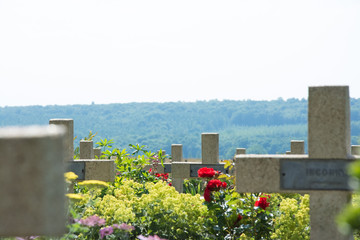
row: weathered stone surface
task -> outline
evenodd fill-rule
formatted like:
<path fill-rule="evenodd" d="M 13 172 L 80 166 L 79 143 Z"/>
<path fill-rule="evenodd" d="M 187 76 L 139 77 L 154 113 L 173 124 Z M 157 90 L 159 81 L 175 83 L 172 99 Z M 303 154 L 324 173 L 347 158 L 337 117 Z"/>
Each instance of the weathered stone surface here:
<path fill-rule="evenodd" d="M 236 148 L 236 154 L 234 155 L 245 154 L 246 154 L 246 148 Z"/>
<path fill-rule="evenodd" d="M 99 180 L 107 182 L 111 182 L 115 180 L 115 165 L 114 160 L 105 160 L 85 159 L 80 160 L 85 162 L 85 180 Z"/>
<path fill-rule="evenodd" d="M 100 148 L 95 148 L 93 149 L 94 153 L 94 158 L 98 158 L 99 159 L 102 153 L 101 154 L 102 150 L 101 152 L 102 149 L 99 147 Z"/>
<path fill-rule="evenodd" d="M 73 160 L 74 158 L 74 123 L 73 119 L 50 119 L 49 122 L 50 125 L 56 125 L 65 127 L 64 147 L 65 149 L 65 160 L 68 161 Z"/>
<path fill-rule="evenodd" d="M 245 155 L 241 154 L 235 156 L 236 187 L 237 191 L 242 193 L 251 192 L 265 192 L 269 193 L 282 192 L 294 192 L 292 191 L 282 191 L 280 188 L 280 159 L 299 159 L 304 158 L 304 155 L 263 155 L 249 154 Z"/>
<path fill-rule="evenodd" d="M 64 233 L 65 229 L 65 215 L 64 156 L 64 139 L 65 129 L 58 126 L 51 126 L 37 127 L 7 128 L 0 130 L 0 230 L 0 236 L 23 236 L 46 235 L 60 235 Z"/>
<path fill-rule="evenodd" d="M 349 88 L 346 86 L 328 86 L 326 87 L 309 87 L 308 118 L 308 146 L 309 158 L 336 159 L 344 159 L 351 158 L 350 119 Z M 341 235 L 337 229 L 335 218 L 341 211 L 346 204 L 349 203 L 351 195 L 349 192 L 329 191 L 314 192 L 310 196 L 311 239 L 317 239 L 321 240 L 330 239 L 340 239 L 338 240 L 352 239 L 352 237 Z"/>
<path fill-rule="evenodd" d="M 336 158 L 343 159 L 351 156 L 350 129 L 350 115 L 349 92 L 349 88 L 346 86 L 338 86 L 336 87 L 330 86 L 324 87 L 309 87 L 308 116 L 308 152 L 310 158 Z"/>
<path fill-rule="evenodd" d="M 360 145 L 352 145 L 351 148 L 351 154 L 354 155 L 360 156 Z"/>
<path fill-rule="evenodd" d="M 92 139 L 91 141 L 85 140 L 81 140 L 80 143 L 80 159 L 94 159 L 94 154 L 93 143 Z"/>
<path fill-rule="evenodd" d="M 292 140 L 290 144 L 291 144 L 291 154 L 305 154 L 305 144 L 303 140 Z"/>
<path fill-rule="evenodd" d="M 184 162 L 183 155 L 183 145 L 181 144 L 172 144 L 171 147 L 171 152 L 172 162 Z"/>
<path fill-rule="evenodd" d="M 219 134 L 217 133 L 202 133 L 201 137 L 202 155 L 202 163 L 207 164 L 214 164 L 219 163 Z"/>
<path fill-rule="evenodd" d="M 183 191 L 183 185 L 184 179 L 190 178 L 190 164 L 192 163 L 178 162 L 173 162 L 172 165 L 172 184 L 178 192 L 182 193 Z"/>

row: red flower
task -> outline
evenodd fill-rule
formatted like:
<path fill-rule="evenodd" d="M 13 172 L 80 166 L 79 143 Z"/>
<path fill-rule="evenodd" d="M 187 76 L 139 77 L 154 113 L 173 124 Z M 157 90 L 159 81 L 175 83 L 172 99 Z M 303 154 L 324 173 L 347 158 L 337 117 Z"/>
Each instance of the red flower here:
<path fill-rule="evenodd" d="M 226 188 L 227 185 L 226 182 L 221 182 L 221 181 L 217 179 L 212 179 L 214 180 L 210 180 L 207 185 L 206 188 L 208 188 L 208 189 L 213 191 L 214 190 L 216 191 L 220 189 L 221 188 Z"/>
<path fill-rule="evenodd" d="M 215 174 L 215 170 L 213 168 L 209 168 L 203 167 L 205 168 L 200 168 L 198 171 L 198 177 L 204 178 L 208 178 L 206 177 L 210 178 L 214 176 Z"/>
<path fill-rule="evenodd" d="M 210 202 L 211 200 L 211 190 L 209 188 L 205 188 L 204 195 L 204 197 L 205 201 Z"/>
<path fill-rule="evenodd" d="M 237 218 L 234 223 L 233 226 L 233 227 L 237 226 L 241 225 L 239 224 L 242 218 L 242 217 L 239 213 L 237 217 Z"/>
<path fill-rule="evenodd" d="M 255 204 L 256 207 L 259 207 L 265 210 L 267 206 L 268 208 L 270 204 L 270 203 L 267 202 L 267 198 L 265 197 L 260 197 L 259 200 L 256 201 Z"/>

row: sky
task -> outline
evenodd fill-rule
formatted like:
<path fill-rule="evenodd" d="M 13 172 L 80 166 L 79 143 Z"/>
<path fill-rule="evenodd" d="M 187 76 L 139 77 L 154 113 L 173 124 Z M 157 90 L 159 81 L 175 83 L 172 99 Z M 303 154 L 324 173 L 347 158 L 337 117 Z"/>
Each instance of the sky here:
<path fill-rule="evenodd" d="M 360 98 L 360 0 L 303 0 L 299 1 L 283 0 L 228 0 L 224 1 L 202 0 L 130 0 L 30 0 L 0 0 L 0 106 L 95 104 L 138 102 L 182 102 L 209 100 L 265 100 L 297 98 L 308 98 L 308 86 L 345 85 L 350 86 L 350 97 Z"/>

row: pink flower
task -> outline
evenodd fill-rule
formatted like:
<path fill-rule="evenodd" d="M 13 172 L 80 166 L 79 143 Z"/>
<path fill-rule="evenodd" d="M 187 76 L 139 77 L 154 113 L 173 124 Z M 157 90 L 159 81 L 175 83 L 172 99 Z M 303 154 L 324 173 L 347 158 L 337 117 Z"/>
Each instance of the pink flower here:
<path fill-rule="evenodd" d="M 135 227 L 130 225 L 128 225 L 124 223 L 120 224 L 121 225 L 117 224 L 113 224 L 113 228 L 116 228 L 121 230 L 130 231 L 135 230 Z"/>
<path fill-rule="evenodd" d="M 102 219 L 95 215 L 94 215 L 92 216 L 91 216 L 85 219 L 81 219 L 76 222 L 78 222 L 83 225 L 91 227 L 96 226 L 101 226 L 105 225 L 106 222 L 105 219 Z"/>
<path fill-rule="evenodd" d="M 104 237 L 113 233 L 113 229 L 110 225 L 109 227 L 106 227 L 99 230 L 101 231 L 99 231 L 101 239 L 105 238 Z"/>
<path fill-rule="evenodd" d="M 156 235 L 147 237 L 142 236 L 144 235 L 140 235 L 136 237 L 141 240 L 166 240 L 168 239 L 163 239 Z"/>

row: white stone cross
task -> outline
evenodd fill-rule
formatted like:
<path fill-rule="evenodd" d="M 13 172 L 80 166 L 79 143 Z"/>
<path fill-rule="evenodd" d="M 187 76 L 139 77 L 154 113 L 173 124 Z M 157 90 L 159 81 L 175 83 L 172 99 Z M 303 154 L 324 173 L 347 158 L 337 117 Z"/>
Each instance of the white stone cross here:
<path fill-rule="evenodd" d="M 291 192 L 291 190 L 285 190 L 280 188 L 282 175 L 280 169 L 280 162 L 284 161 L 296 161 L 306 158 L 310 161 L 329 160 L 333 160 L 348 161 L 354 158 L 351 154 L 350 149 L 350 117 L 349 88 L 346 86 L 326 86 L 322 87 L 309 87 L 308 112 L 308 155 L 301 154 L 281 155 L 236 155 L 236 187 L 238 192 L 265 192 L 269 193 L 280 192 Z M 322 240 L 335 239 L 339 240 L 352 239 L 352 236 L 345 236 L 340 233 L 335 222 L 335 218 L 350 200 L 352 192 L 344 190 L 322 190 L 312 191 L 306 190 L 310 195 L 310 215 L 311 229 L 310 238 L 314 240 Z M 304 191 L 294 189 L 292 192 L 297 192 L 304 193 Z"/>

